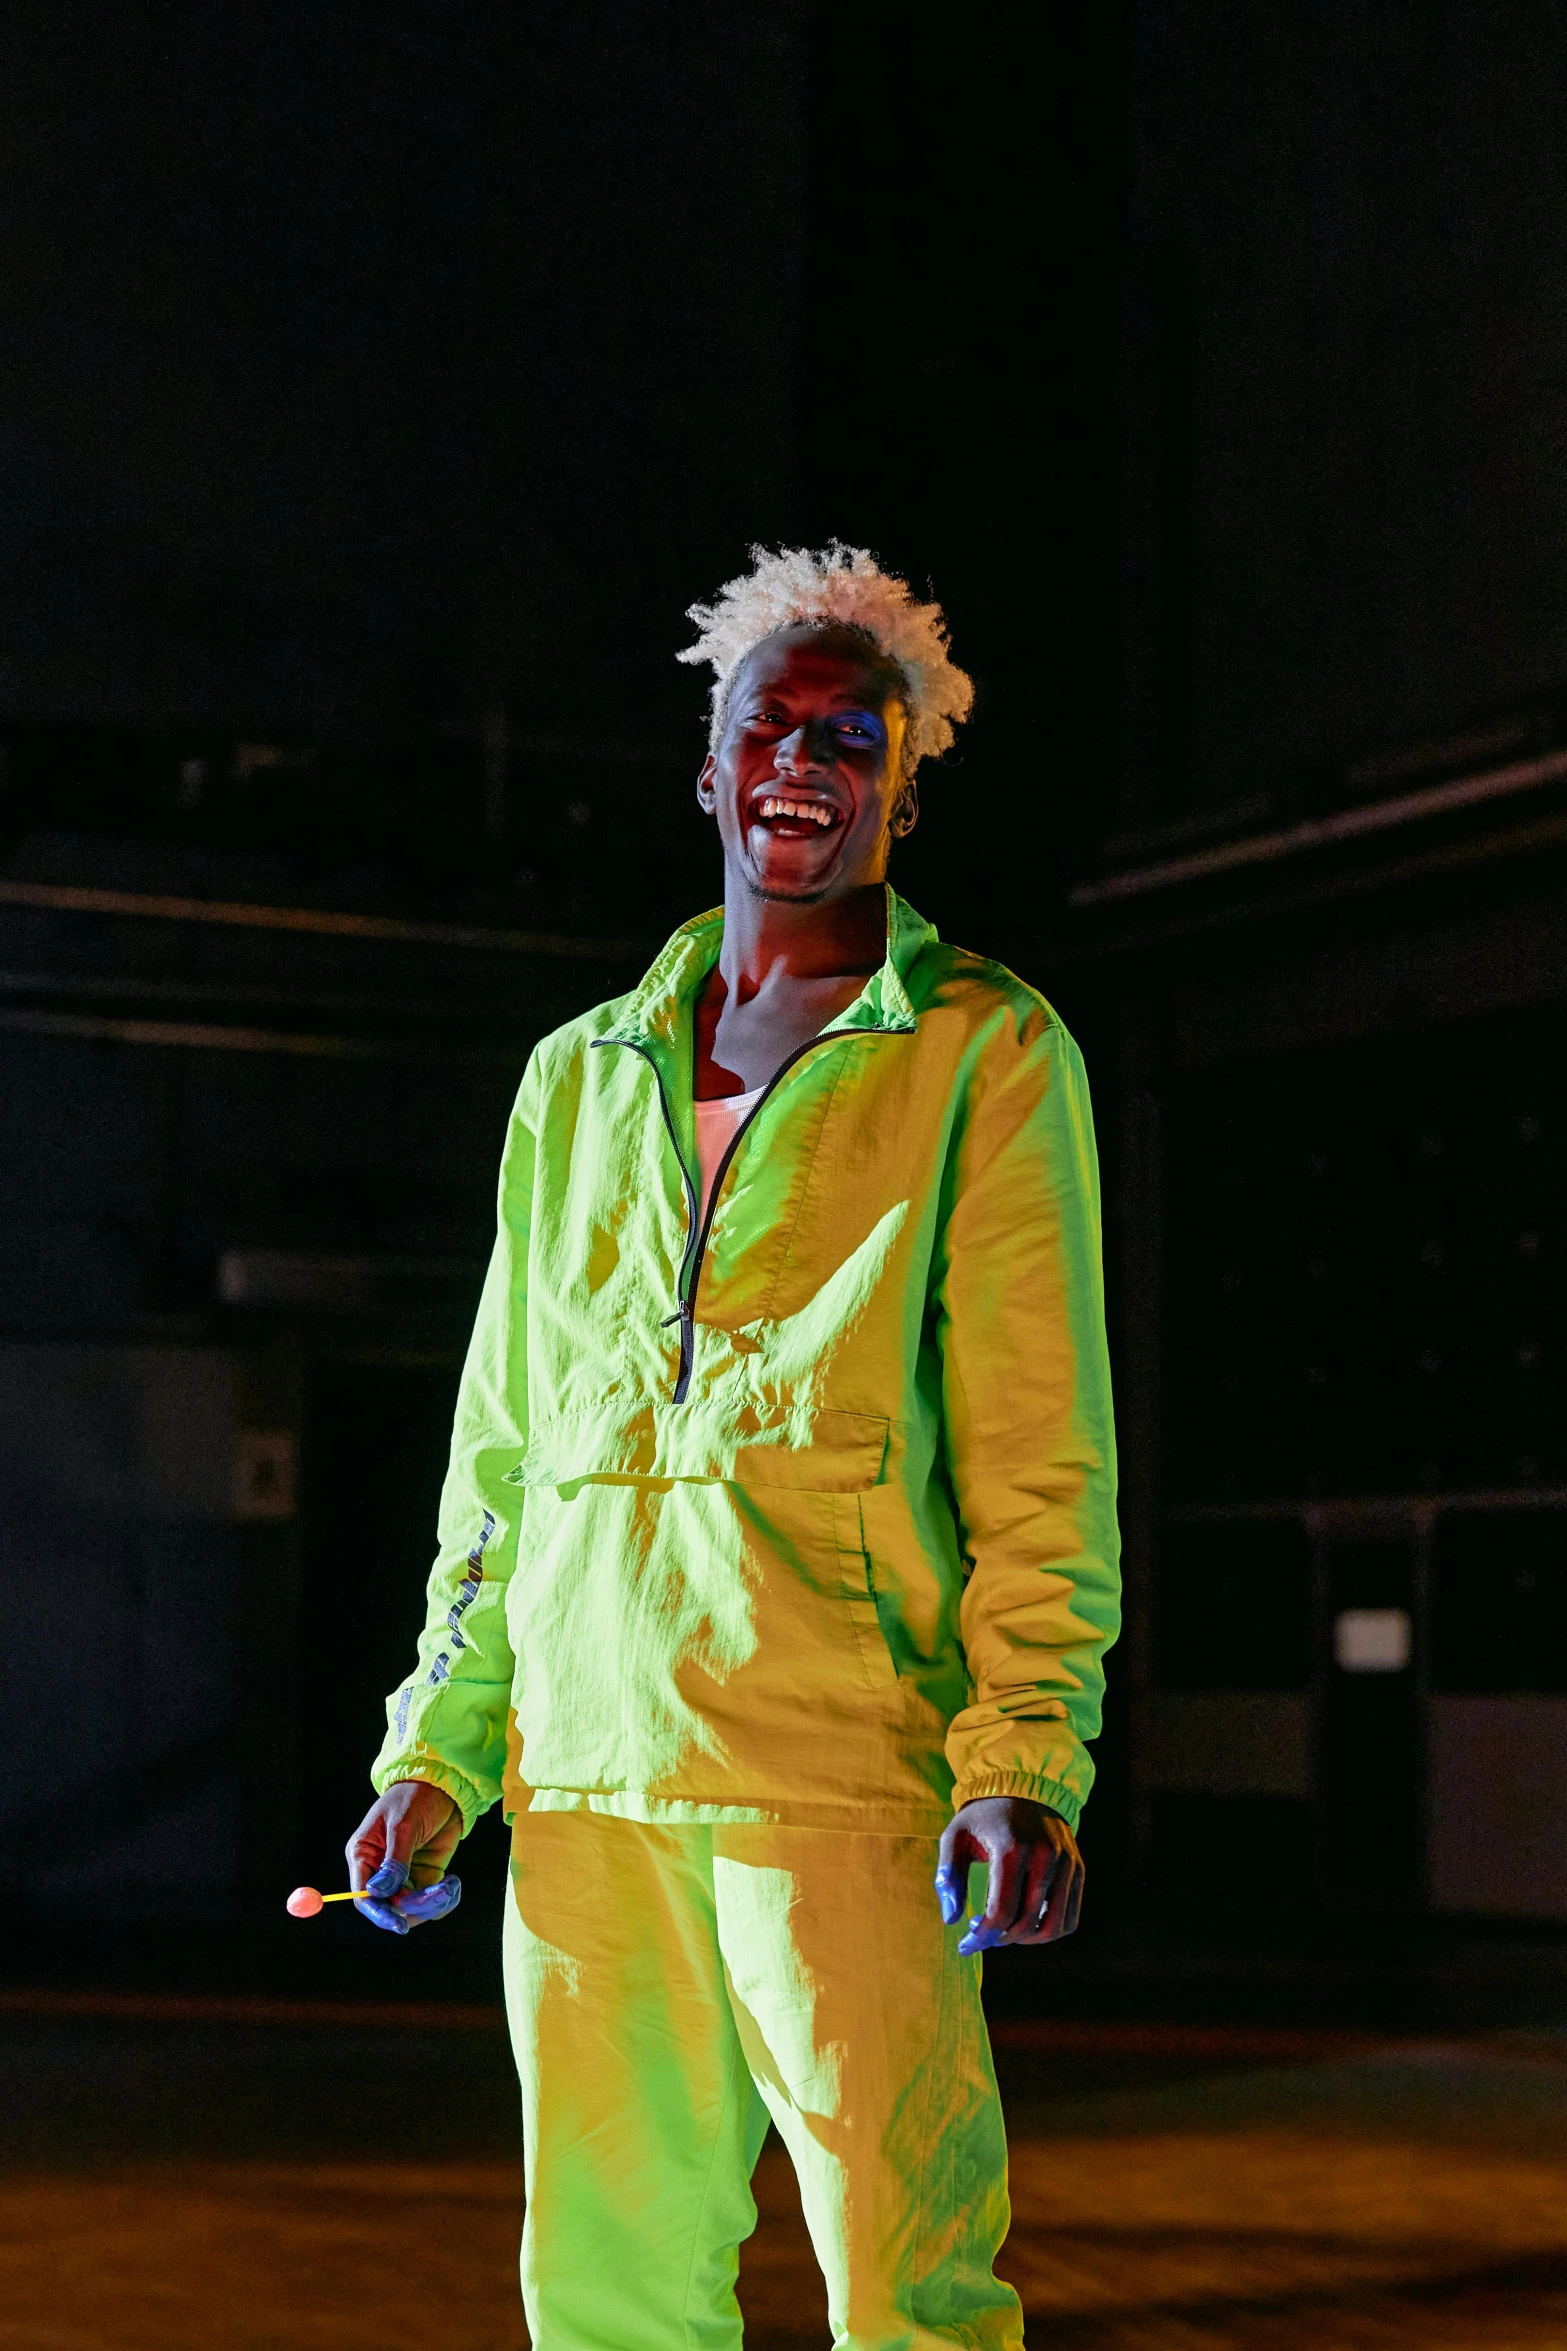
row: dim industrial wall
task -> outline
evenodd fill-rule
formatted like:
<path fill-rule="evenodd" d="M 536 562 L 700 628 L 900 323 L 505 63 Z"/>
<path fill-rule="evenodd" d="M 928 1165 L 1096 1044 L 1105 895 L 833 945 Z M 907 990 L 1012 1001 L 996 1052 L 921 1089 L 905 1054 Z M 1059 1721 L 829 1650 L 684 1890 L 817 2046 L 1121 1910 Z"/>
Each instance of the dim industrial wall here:
<path fill-rule="evenodd" d="M 139 1332 L 160 1318 L 201 1328 L 218 1302 L 218 1262 L 230 1250 L 350 1251 L 475 1263 L 512 1072 L 457 1063 L 443 1071 L 418 1061 L 182 1045 L 176 1036 L 166 1045 L 129 1039 L 0 1038 L 0 1075 L 17 1152 L 5 1174 L 5 1226 L 0 1248 L 0 1290 L 9 1327 L 38 1333 Z"/>
<path fill-rule="evenodd" d="M 9 13 L 0 230 L 6 252 L 0 416 L 0 706 L 10 715 L 388 736 L 509 701 L 537 734 L 685 738 L 688 681 L 669 665 L 687 603 L 737 564 L 748 538 L 793 528 L 798 497 L 795 404 L 805 250 L 807 12 L 802 1 L 638 11 L 608 0 L 442 12 L 400 5 L 314 14 L 260 0 L 235 11 L 186 5 L 111 13 L 27 3 Z"/>
<path fill-rule="evenodd" d="M 44 1902 L 114 1886 L 132 1907 L 246 1892 L 325 1869 L 363 1807 L 381 1712 L 417 1630 L 458 1363 L 493 1230 L 494 1184 L 507 1113 L 532 1040 L 620 977 L 606 961 L 467 944 L 450 927 L 388 924 L 359 936 L 302 907 L 122 890 L 103 903 L 65 883 L 11 885 L 0 915 L 0 1602 L 6 1623 L 0 1727 L 0 1853 Z"/>
<path fill-rule="evenodd" d="M 1106 1774 L 1139 1890 L 1180 1905 L 1197 1869 L 1204 1900 L 1283 1904 L 1312 1921 L 1447 1912 L 1567 1919 L 1567 1517 L 1559 1095 L 1567 1042 L 1567 468 L 1567 162 L 1558 129 L 1567 26 L 1530 0 L 1477 12 L 1386 3 L 1261 12 L 1144 0 L 1129 11 L 1129 135 L 1122 335 L 1122 829 L 1086 853 L 1043 959 L 1054 994 L 1086 1008 L 1105 1135 L 1130 1609 Z"/>
<path fill-rule="evenodd" d="M 6 1797 L 0 1816 L 0 1851 L 34 1891 L 141 1882 L 161 1894 L 230 1883 L 238 1856 L 231 1731 L 239 1576 L 236 1360 L 215 1347 L 39 1343 L 0 1341 L 0 1582 L 9 1629 L 0 1765 Z"/>
<path fill-rule="evenodd" d="M 1336 1897 L 1528 1916 L 1567 1917 L 1567 1320 L 1563 1084 L 1567 1013 L 1556 1005 L 1466 1018 L 1433 1031 L 1233 1060 L 1172 1075 L 1167 1099 L 1164 1521 L 1156 1548 L 1153 1743 L 1157 1872 L 1174 1873 L 1198 1823 L 1267 1830 L 1231 1867 L 1257 1890 L 1314 1880 Z"/>
<path fill-rule="evenodd" d="M 1567 1920 L 1567 1300 L 1567 1128 L 1567 905 L 1560 807 L 1542 798 L 1530 829 L 1511 821 L 1438 844 L 1411 817 L 1386 865 L 1334 863 L 1327 849 L 1218 897 L 1212 875 L 1194 876 L 1110 954 L 1062 972 L 1099 1010 L 1129 1598 L 1107 1784 L 1127 1803 L 1134 1883 L 1169 1903 L 1191 1899 L 1194 1854 L 1225 1902 L 1397 1919 L 1430 1912 Z"/>
<path fill-rule="evenodd" d="M 1135 10 L 1126 386 L 1129 817 L 1136 822 L 1276 792 L 1292 778 L 1382 746 L 1408 746 L 1552 691 L 1567 673 L 1567 152 L 1560 134 L 1567 18 L 1530 0 L 1472 10 L 1338 0 L 1306 9 L 1216 8 L 1155 0 Z"/>

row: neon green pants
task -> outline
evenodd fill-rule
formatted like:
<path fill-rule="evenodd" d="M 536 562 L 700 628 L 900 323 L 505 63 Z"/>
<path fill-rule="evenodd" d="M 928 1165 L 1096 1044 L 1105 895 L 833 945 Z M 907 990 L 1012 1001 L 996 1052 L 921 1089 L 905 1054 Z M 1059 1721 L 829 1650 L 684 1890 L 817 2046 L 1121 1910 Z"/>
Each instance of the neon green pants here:
<path fill-rule="evenodd" d="M 1008 2351 L 1023 2343 L 1021 2306 L 991 2267 L 1008 2222 L 1004 2130 L 980 2002 L 979 1962 L 957 1957 L 959 1930 L 942 1928 L 932 1890 L 934 1846 L 926 1839 L 759 1827 L 656 1827 L 579 1812 L 522 1814 L 515 1823 L 506 1936 L 507 1998 L 523 2096 L 527 2193 L 522 2292 L 535 2351 L 734 2351 L 742 2336 L 735 2289 L 740 2245 L 757 2220 L 749 2182 L 770 2117 L 792 2156 L 841 2351 L 921 2351 L 937 2345 Z"/>

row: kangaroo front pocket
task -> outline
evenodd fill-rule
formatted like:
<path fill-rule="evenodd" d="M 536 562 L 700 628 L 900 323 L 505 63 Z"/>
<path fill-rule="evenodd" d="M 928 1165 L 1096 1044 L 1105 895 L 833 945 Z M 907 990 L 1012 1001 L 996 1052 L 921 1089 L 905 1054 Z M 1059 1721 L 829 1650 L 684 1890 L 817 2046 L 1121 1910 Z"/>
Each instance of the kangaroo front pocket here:
<path fill-rule="evenodd" d="M 606 1791 L 632 1789 L 698 1802 L 739 1803 L 781 1788 L 842 1802 L 846 1785 L 884 1778 L 876 1759 L 902 1709 L 897 1677 L 876 1616 L 857 1493 L 627 1478 L 528 1487 L 509 1623 L 517 1662 L 516 1708 L 528 1779 L 534 1786 Z"/>

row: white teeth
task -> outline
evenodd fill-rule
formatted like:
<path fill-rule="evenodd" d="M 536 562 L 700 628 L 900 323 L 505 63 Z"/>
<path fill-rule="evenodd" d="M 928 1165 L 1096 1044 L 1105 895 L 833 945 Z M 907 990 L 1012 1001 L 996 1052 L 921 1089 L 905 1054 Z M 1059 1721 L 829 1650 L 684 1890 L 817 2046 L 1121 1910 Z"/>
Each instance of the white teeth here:
<path fill-rule="evenodd" d="M 769 795 L 758 802 L 758 813 L 764 820 L 781 816 L 814 821 L 825 830 L 833 821 L 831 810 L 819 803 L 797 802 Z"/>

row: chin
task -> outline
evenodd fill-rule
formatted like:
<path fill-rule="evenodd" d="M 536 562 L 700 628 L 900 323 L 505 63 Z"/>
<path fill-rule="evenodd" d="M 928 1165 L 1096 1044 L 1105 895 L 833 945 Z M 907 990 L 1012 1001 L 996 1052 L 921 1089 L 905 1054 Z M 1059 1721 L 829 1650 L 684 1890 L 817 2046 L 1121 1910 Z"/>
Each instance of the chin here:
<path fill-rule="evenodd" d="M 841 825 L 823 840 L 776 840 L 763 836 L 760 857 L 749 840 L 744 845 L 743 863 L 753 879 L 771 898 L 817 898 L 843 877 L 845 830 Z"/>
<path fill-rule="evenodd" d="M 747 876 L 747 887 L 751 895 L 760 902 L 805 905 L 822 902 L 831 894 L 830 885 L 791 887 L 773 886 L 763 880 Z"/>
<path fill-rule="evenodd" d="M 841 861 L 835 853 L 838 843 L 769 844 L 763 856 L 748 855 L 742 859 L 742 869 L 753 892 L 771 901 L 814 900 L 829 892 L 838 877 Z"/>

